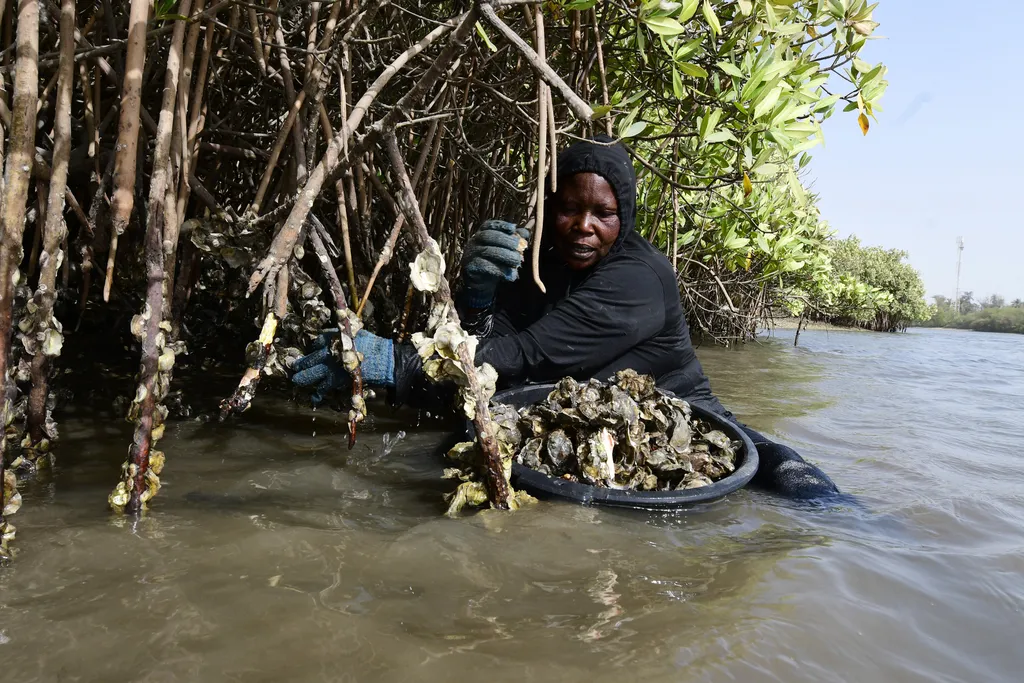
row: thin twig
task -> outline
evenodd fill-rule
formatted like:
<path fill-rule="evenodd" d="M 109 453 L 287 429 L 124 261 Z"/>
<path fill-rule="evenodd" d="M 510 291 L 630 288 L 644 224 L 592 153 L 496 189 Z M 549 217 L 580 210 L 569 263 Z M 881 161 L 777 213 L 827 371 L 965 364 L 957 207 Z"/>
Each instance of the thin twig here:
<path fill-rule="evenodd" d="M 538 74 L 545 81 L 560 94 L 567 103 L 570 109 L 579 120 L 588 121 L 593 118 L 593 109 L 579 97 L 551 67 L 510 27 L 499 18 L 490 4 L 484 3 L 480 5 L 481 15 L 505 37 L 523 56 L 527 62 Z"/>

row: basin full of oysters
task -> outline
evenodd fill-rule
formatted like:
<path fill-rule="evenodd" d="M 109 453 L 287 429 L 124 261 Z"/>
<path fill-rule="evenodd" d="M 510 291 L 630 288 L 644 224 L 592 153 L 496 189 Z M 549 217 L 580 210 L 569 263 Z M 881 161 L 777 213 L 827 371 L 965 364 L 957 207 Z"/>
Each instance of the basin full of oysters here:
<path fill-rule="evenodd" d="M 513 454 L 514 462 L 548 476 L 610 489 L 645 491 L 672 491 L 705 487 L 735 472 L 743 442 L 732 439 L 714 424 L 694 414 L 687 402 L 657 389 L 653 378 L 623 369 L 608 384 L 592 379 L 582 384 L 571 378 L 560 379 L 544 400 L 519 408 L 495 401 L 491 408 L 501 450 Z"/>

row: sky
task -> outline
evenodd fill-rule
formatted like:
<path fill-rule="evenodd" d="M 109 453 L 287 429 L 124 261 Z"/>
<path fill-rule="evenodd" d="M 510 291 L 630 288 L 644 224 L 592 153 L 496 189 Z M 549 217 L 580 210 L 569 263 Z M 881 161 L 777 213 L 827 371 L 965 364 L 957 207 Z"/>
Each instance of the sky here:
<path fill-rule="evenodd" d="M 956 281 L 956 237 L 963 236 L 965 244 L 959 289 L 973 292 L 976 299 L 999 293 L 1008 299 L 1024 298 L 1024 123 L 1024 53 L 1018 43 L 1024 24 L 1024 3 L 1017 0 L 977 0 L 969 3 L 946 0 L 880 0 L 873 18 L 882 24 L 860 54 L 867 62 L 887 64 L 889 86 L 867 136 L 860 134 L 855 113 L 836 112 L 824 125 L 825 145 L 814 150 L 808 179 L 819 196 L 823 217 L 841 237 L 856 234 L 864 245 L 907 250 L 910 263 L 921 273 L 929 299 L 937 294 L 953 297 Z"/>

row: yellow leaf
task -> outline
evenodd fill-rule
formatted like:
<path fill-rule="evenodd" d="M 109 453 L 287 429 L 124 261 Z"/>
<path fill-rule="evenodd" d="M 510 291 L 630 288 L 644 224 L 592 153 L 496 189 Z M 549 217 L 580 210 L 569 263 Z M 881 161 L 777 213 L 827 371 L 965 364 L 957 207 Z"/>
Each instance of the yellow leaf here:
<path fill-rule="evenodd" d="M 864 136 L 868 135 L 869 128 L 870 126 L 868 117 L 864 113 L 860 113 L 858 117 L 858 122 Z"/>
<path fill-rule="evenodd" d="M 749 176 L 746 171 L 744 171 L 743 178 L 743 189 L 745 197 L 749 196 L 752 192 L 753 188 L 752 183 Z"/>

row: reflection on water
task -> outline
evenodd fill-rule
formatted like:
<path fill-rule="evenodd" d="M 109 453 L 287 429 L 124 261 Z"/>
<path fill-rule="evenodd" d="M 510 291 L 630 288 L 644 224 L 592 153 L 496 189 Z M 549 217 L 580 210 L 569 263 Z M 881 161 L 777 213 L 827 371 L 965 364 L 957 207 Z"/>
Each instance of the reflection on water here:
<path fill-rule="evenodd" d="M 1024 434 L 1024 337 L 921 330 L 895 336 L 807 331 L 796 349 L 784 335 L 732 350 L 702 347 L 699 353 L 723 402 L 749 424 L 795 446 L 865 504 L 861 508 L 800 506 L 746 490 L 686 515 L 649 515 L 546 502 L 514 514 L 488 512 L 455 521 L 442 518 L 440 460 L 434 455 L 444 424 L 382 409 L 351 452 L 346 449 L 344 415 L 265 396 L 234 425 L 179 421 L 168 428 L 164 487 L 152 513 L 135 522 L 113 517 L 103 505 L 128 443 L 128 426 L 85 410 L 64 419 L 58 467 L 50 479 L 25 486 L 16 565 L 0 572 L 0 680 L 7 681 L 560 681 L 1018 681 L 1024 564 L 1024 460 L 1018 455 Z"/>

